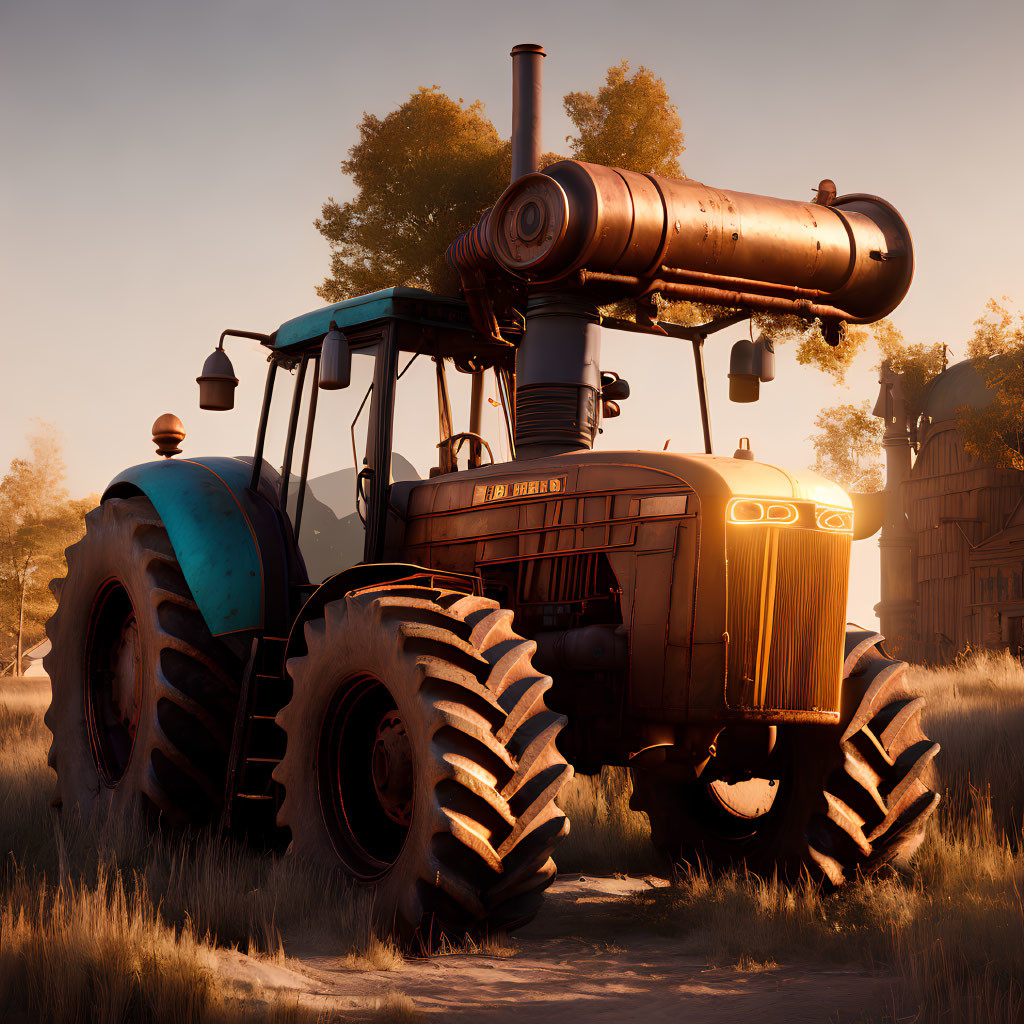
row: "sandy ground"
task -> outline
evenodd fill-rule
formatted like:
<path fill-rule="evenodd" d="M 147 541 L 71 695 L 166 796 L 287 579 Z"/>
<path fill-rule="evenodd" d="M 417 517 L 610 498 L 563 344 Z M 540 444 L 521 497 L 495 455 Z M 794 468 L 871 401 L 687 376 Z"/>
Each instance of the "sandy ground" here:
<path fill-rule="evenodd" d="M 514 957 L 462 954 L 408 961 L 392 971 L 359 971 L 342 958 L 311 952 L 282 966 L 254 961 L 238 953 L 223 954 L 225 977 L 270 992 L 296 993 L 302 1003 L 350 1013 L 353 1020 L 366 1019 L 368 1009 L 401 994 L 427 1019 L 512 1024 L 550 1022 L 601 1022 L 621 1024 L 691 1021 L 715 1024 L 856 1022 L 882 1013 L 892 1003 L 893 980 L 852 968 L 799 964 L 752 972 L 709 968 L 705 958 L 688 953 L 684 940 L 644 933 L 629 902 L 628 893 L 663 881 L 561 876 L 552 887 L 539 918 L 513 936 Z M 623 929 L 622 918 L 628 913 L 631 924 Z"/>

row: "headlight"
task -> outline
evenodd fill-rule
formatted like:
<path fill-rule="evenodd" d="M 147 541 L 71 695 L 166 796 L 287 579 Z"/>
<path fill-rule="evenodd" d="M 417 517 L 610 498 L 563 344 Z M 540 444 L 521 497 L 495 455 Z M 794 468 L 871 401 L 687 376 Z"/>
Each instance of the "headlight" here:
<path fill-rule="evenodd" d="M 818 528 L 825 531 L 849 533 L 853 533 L 853 514 L 851 510 L 824 506 L 816 506 L 815 513 L 815 520 Z"/>
<path fill-rule="evenodd" d="M 836 533 L 853 533 L 853 511 L 841 507 L 818 505 L 811 502 L 797 502 L 768 498 L 737 497 L 730 500 L 727 506 L 727 523 L 732 524 L 757 524 L 762 525 L 814 527 L 822 531 Z"/>
<path fill-rule="evenodd" d="M 775 525 L 792 525 L 800 519 L 798 506 L 794 503 L 770 499 L 733 498 L 727 507 L 727 522 L 741 524 L 768 523 Z"/>

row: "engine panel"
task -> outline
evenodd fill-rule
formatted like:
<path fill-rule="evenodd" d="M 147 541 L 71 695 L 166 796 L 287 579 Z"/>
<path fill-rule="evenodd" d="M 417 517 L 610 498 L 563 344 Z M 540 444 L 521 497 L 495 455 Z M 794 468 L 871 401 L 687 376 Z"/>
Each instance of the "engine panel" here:
<path fill-rule="evenodd" d="M 517 629 L 528 635 L 600 624 L 620 624 L 628 634 L 628 674 L 617 686 L 597 687 L 603 701 L 620 701 L 624 716 L 680 722 L 727 715 L 748 719 L 833 720 L 838 702 L 850 535 L 818 528 L 818 509 L 832 509 L 849 516 L 842 524 L 852 529 L 852 513 L 844 491 L 812 474 L 796 476 L 763 464 L 711 456 L 640 452 L 582 452 L 440 476 L 411 486 L 392 509 L 388 543 L 405 561 L 482 577 L 487 592 L 516 613 Z M 727 522 L 736 495 L 778 498 L 801 511 L 799 519 L 780 525 Z"/>

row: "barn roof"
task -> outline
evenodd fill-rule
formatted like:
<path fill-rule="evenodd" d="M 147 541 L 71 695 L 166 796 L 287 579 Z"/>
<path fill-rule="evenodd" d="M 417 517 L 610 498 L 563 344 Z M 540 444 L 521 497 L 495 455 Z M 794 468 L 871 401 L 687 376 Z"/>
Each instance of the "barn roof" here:
<path fill-rule="evenodd" d="M 923 413 L 934 422 L 954 419 L 959 408 L 966 406 L 977 409 L 987 406 L 995 398 L 972 360 L 968 359 L 952 365 L 931 381 L 925 394 Z"/>

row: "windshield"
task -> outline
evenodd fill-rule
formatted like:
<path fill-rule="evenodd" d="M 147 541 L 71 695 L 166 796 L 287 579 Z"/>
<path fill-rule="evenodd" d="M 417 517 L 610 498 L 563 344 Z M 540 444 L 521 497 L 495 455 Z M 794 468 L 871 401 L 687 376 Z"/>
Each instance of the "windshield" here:
<path fill-rule="evenodd" d="M 446 395 L 450 414 L 449 433 L 453 435 L 472 431 L 483 439 L 477 444 L 478 464 L 509 461 L 511 456 L 504 411 L 498 393 L 494 370 L 481 371 L 479 379 L 480 413 L 478 421 L 474 420 L 472 409 L 474 374 L 459 371 L 450 360 L 444 360 L 440 383 L 437 362 L 428 355 L 411 355 L 403 353 L 400 359 L 393 422 L 392 481 L 427 479 L 433 469 L 443 469 L 444 459 L 439 444 L 441 440 L 443 415 L 439 411 Z M 453 463 L 448 470 L 468 468 L 474 456 L 473 439 L 451 444 Z"/>
<path fill-rule="evenodd" d="M 602 332 L 601 370 L 616 372 L 629 383 L 630 397 L 620 402 L 620 417 L 601 419 L 602 430 L 595 442 L 595 448 L 607 450 L 672 450 L 678 452 L 700 452 L 705 449 L 698 394 L 697 378 L 691 342 L 652 335 L 641 335 L 607 329 Z"/>

